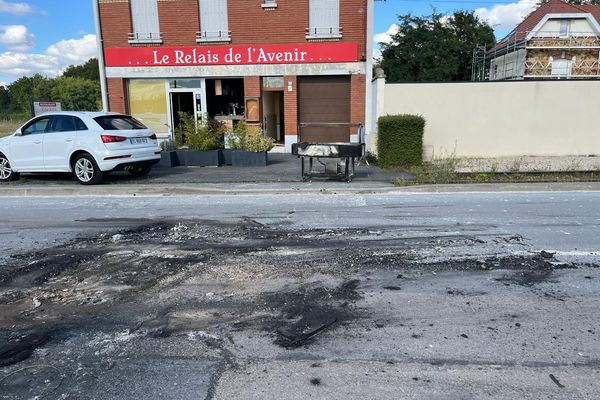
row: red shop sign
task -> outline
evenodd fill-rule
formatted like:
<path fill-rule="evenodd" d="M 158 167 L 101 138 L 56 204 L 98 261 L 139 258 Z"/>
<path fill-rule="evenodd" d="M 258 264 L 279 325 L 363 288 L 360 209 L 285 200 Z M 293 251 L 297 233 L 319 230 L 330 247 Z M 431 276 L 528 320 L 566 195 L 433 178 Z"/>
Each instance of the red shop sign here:
<path fill-rule="evenodd" d="M 105 48 L 105 63 L 107 67 L 168 66 L 196 66 L 229 65 L 282 64 L 327 63 L 350 62 L 358 62 L 358 45 L 354 43 L 315 43 L 311 44 L 298 44 L 251 46 L 207 46 L 185 47 L 149 47 Z"/>

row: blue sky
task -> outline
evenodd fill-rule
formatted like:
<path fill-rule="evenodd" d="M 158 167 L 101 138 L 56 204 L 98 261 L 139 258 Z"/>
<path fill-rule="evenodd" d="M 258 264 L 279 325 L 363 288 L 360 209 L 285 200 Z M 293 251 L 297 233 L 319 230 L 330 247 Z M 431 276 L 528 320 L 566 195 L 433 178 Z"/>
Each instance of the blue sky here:
<path fill-rule="evenodd" d="M 82 64 L 90 58 L 96 56 L 96 47 L 92 6 L 92 0 L 0 0 L 0 84 L 8 84 L 22 76 L 37 73 L 48 76 L 57 76 L 66 66 Z M 535 3 L 531 0 L 517 0 L 513 2 L 509 0 L 489 1 L 465 0 L 461 1 L 445 0 L 388 0 L 375 3 L 375 23 L 376 41 L 386 41 L 393 30 L 393 25 L 398 14 L 430 15 L 434 6 L 439 13 L 450 14 L 456 9 L 477 10 L 477 14 L 488 21 L 495 27 L 497 36 L 502 36 L 515 26 L 532 8 Z"/>

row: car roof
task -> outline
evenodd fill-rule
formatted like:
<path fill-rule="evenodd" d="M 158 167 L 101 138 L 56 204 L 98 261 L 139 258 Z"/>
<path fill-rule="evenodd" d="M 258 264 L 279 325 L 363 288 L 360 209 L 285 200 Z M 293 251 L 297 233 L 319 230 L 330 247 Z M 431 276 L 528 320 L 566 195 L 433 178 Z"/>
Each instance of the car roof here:
<path fill-rule="evenodd" d="M 86 117 L 93 118 L 104 116 L 123 116 L 127 114 L 112 112 L 91 112 L 69 111 L 59 111 L 55 112 L 50 112 L 41 114 L 36 117 L 42 116 L 63 115 L 78 116 L 82 116 Z"/>

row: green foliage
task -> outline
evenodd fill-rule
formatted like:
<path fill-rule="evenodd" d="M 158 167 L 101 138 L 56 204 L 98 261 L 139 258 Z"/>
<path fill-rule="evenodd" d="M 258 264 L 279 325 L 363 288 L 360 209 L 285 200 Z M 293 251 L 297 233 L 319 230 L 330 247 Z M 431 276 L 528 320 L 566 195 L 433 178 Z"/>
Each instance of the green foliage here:
<path fill-rule="evenodd" d="M 458 164 L 458 160 L 454 157 L 449 157 L 445 158 L 433 159 L 431 162 L 421 166 L 412 167 L 411 172 L 415 175 L 417 183 L 444 184 L 455 182 L 457 178 L 456 168 Z"/>
<path fill-rule="evenodd" d="M 169 139 L 164 141 L 160 144 L 162 151 L 173 151 L 177 149 L 177 145 L 176 144 L 172 139 Z"/>
<path fill-rule="evenodd" d="M 21 77 L 6 87 L 0 87 L 0 118 L 13 119 L 30 118 L 31 108 L 31 101 L 60 101 L 63 110 L 95 111 L 100 109 L 100 89 L 97 59 L 92 59 L 82 66 L 69 66 L 62 76 L 55 78 L 48 78 L 38 74 L 28 77 Z"/>
<path fill-rule="evenodd" d="M 471 11 L 455 11 L 453 15 L 448 17 L 436 12 L 427 17 L 420 17 L 409 14 L 398 16 L 398 23 L 399 31 L 392 36 L 392 42 L 388 44 L 382 43 L 382 59 L 380 65 L 384 70 L 390 82 L 401 81 L 465 81 L 471 79 L 472 65 L 472 51 L 478 45 L 485 45 L 488 50 L 495 44 L 495 38 L 493 30 L 488 24 L 482 21 Z"/>
<path fill-rule="evenodd" d="M 377 165 L 379 161 L 377 156 L 371 152 L 369 151 L 367 151 L 366 156 L 366 161 L 371 165 Z"/>
<path fill-rule="evenodd" d="M 100 87 L 96 82 L 80 78 L 66 77 L 62 77 L 54 80 L 54 85 L 51 91 L 51 99 L 60 102 L 63 110 L 82 111 L 95 111 L 100 109 Z"/>
<path fill-rule="evenodd" d="M 274 146 L 274 139 L 264 137 L 261 129 L 257 128 L 253 130 L 250 129 L 245 121 L 241 120 L 237 124 L 232 133 L 227 134 L 227 143 L 229 148 L 233 150 L 242 150 L 250 152 L 263 152 L 271 150 Z"/>
<path fill-rule="evenodd" d="M 205 123 L 201 120 L 196 122 L 194 116 L 180 111 L 180 128 L 176 135 L 176 140 L 178 146 L 183 142 L 185 137 L 185 143 L 192 149 L 202 151 L 212 150 L 221 148 L 223 143 L 223 135 L 225 130 L 223 124 L 215 121 Z"/>
<path fill-rule="evenodd" d="M 379 164 L 384 167 L 397 166 L 418 166 L 422 164 L 423 141 L 425 122 L 424 117 L 413 115 L 396 115 L 394 116 L 384 116 L 379 118 L 378 123 L 378 132 L 377 147 Z"/>
<path fill-rule="evenodd" d="M 97 58 L 92 58 L 82 65 L 77 66 L 71 65 L 63 72 L 62 76 L 65 77 L 79 78 L 88 80 L 98 82 L 100 81 L 99 74 L 99 67 Z"/>

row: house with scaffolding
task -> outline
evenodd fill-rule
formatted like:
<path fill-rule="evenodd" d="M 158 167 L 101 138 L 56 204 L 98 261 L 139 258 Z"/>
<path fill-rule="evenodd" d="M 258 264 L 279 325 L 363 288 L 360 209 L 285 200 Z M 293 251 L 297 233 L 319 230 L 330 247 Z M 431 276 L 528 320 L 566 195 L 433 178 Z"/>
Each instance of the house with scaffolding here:
<path fill-rule="evenodd" d="M 523 20 L 511 33 L 497 43 L 485 56 L 489 63 L 488 80 L 524 80 L 547 79 L 600 79 L 600 5 L 576 5 L 557 0 L 551 0 L 540 6 Z"/>

